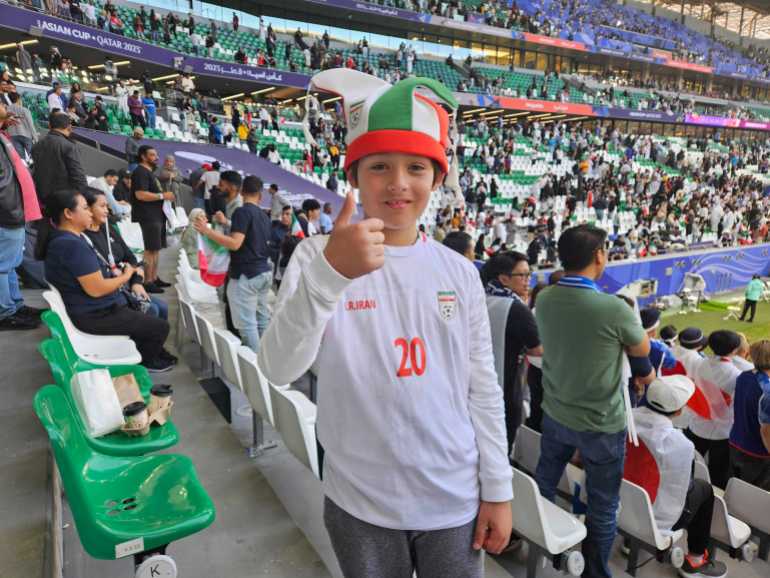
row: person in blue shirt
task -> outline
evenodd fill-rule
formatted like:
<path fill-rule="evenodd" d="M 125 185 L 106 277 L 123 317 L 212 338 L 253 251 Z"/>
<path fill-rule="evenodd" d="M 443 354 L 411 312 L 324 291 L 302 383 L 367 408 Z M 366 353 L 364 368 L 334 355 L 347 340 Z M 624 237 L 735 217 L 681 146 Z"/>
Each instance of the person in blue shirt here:
<path fill-rule="evenodd" d="M 753 322 L 755 315 L 758 302 L 762 296 L 765 286 L 761 280 L 759 275 L 754 275 L 745 290 L 745 300 L 742 313 L 741 312 L 740 321 L 744 321 L 746 314 L 750 311 L 750 317 L 748 322 Z"/>
<path fill-rule="evenodd" d="M 332 211 L 332 207 L 331 203 L 327 202 L 323 206 L 322 211 L 319 217 L 319 225 L 321 234 L 328 234 L 332 232 L 333 226 L 333 222 L 331 218 Z"/>
<path fill-rule="evenodd" d="M 661 368 L 668 369 L 673 369 L 676 365 L 676 360 L 670 348 L 661 340 L 657 339 L 657 331 L 660 324 L 660 311 L 653 308 L 646 308 L 641 310 L 640 314 L 643 327 L 650 339 L 650 350 L 649 359 L 658 374 Z"/>
<path fill-rule="evenodd" d="M 763 340 L 752 344 L 750 351 L 756 369 L 743 372 L 738 376 L 733 400 L 734 420 L 729 437 L 731 465 L 736 476 L 746 482 L 770 491 L 770 341 Z"/>
<path fill-rule="evenodd" d="M 145 93 L 145 95 L 142 100 L 145 108 L 145 112 L 147 117 L 147 124 L 149 128 L 156 129 L 156 105 L 154 100 L 149 93 Z"/>

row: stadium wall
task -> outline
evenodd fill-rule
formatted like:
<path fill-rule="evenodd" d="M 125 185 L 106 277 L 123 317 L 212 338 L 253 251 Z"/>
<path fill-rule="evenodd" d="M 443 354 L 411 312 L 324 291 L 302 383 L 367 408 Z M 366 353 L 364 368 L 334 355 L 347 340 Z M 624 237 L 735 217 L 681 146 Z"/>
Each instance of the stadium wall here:
<path fill-rule="evenodd" d="M 606 292 L 614 293 L 630 283 L 637 281 L 654 279 L 658 281 L 658 291 L 656 297 L 677 294 L 682 288 L 686 272 L 702 275 L 706 283 L 706 293 L 711 295 L 744 288 L 755 274 L 767 276 L 770 271 L 770 243 L 760 245 L 726 249 L 711 249 L 653 257 L 640 260 L 609 263 L 598 285 Z M 640 299 L 642 305 L 656 298 Z"/>

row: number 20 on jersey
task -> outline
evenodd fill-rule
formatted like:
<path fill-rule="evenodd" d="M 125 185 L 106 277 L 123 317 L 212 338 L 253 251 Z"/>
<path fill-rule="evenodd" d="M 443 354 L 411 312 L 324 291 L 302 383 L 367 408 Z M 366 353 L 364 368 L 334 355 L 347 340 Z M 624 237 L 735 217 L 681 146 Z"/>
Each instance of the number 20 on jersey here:
<path fill-rule="evenodd" d="M 422 339 L 418 337 L 410 339 L 400 337 L 394 340 L 394 346 L 401 349 L 401 361 L 396 373 L 399 378 L 424 375 L 426 367 L 426 350 L 425 345 Z"/>

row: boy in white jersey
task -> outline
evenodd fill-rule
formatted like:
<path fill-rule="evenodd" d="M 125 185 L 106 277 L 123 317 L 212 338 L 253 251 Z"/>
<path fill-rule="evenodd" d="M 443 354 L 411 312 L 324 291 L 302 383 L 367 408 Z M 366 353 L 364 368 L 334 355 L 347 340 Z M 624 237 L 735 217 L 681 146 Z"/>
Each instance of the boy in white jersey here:
<path fill-rule="evenodd" d="M 331 235 L 308 238 L 298 246 L 285 273 L 272 321 L 262 340 L 258 363 L 272 383 L 291 383 L 312 366 L 318 378 L 318 436 L 324 451 L 325 523 L 345 577 L 412 577 L 472 578 L 483 576 L 481 549 L 497 554 L 506 546 L 511 530 L 512 471 L 507 459 L 502 391 L 497 384 L 484 291 L 475 268 L 468 260 L 417 232 L 417 221 L 448 170 L 448 113 L 416 88 L 428 89 L 438 101 L 455 109 L 453 94 L 432 79 L 410 78 L 392 86 L 379 79 L 352 70 L 338 69 L 320 73 L 312 79 L 313 88 L 342 96 L 348 128 L 345 169 L 352 184 L 359 189 L 365 220 L 351 224 L 356 202 L 349 194 Z"/>

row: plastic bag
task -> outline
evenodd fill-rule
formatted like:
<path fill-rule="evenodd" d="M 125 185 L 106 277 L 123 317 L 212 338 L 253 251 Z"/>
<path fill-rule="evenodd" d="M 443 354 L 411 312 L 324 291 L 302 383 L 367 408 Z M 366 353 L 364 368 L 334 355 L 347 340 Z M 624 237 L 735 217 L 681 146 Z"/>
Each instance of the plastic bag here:
<path fill-rule="evenodd" d="M 71 386 L 72 395 L 87 433 L 91 437 L 99 437 L 120 429 L 124 424 L 123 412 L 109 372 L 105 369 L 97 369 L 75 374 L 72 379 Z"/>

